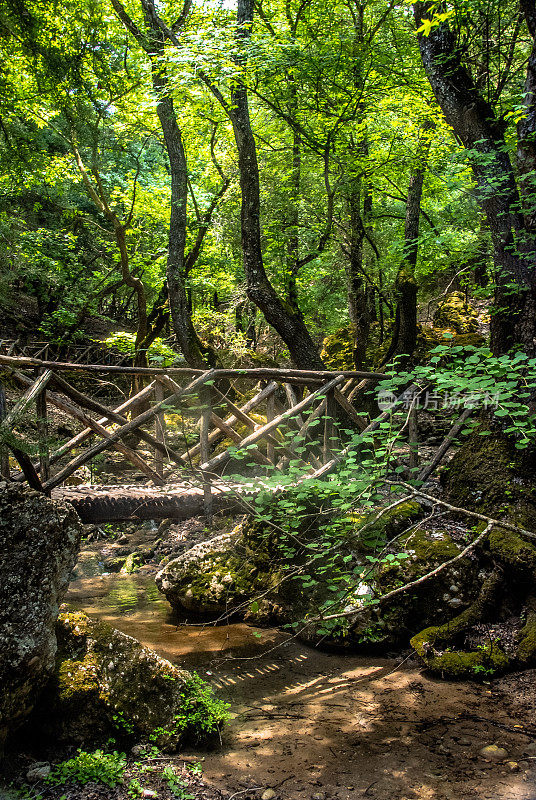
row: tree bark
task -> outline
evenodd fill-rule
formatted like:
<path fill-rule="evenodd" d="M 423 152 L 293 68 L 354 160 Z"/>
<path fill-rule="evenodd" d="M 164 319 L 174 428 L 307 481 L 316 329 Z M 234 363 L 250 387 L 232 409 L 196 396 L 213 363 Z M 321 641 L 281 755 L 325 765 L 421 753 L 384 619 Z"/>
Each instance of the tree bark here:
<path fill-rule="evenodd" d="M 493 107 L 481 95 L 469 71 L 462 62 L 462 52 L 447 22 L 432 27 L 428 36 L 418 33 L 422 61 L 436 99 L 457 137 L 470 152 L 471 165 L 479 193 L 479 202 L 487 218 L 494 249 L 495 279 L 495 301 L 491 324 L 491 344 L 495 353 L 502 353 L 519 343 L 530 356 L 536 354 L 536 328 L 535 241 L 533 231 L 533 215 L 529 210 L 524 218 L 522 208 L 522 199 L 505 141 L 505 124 Z M 534 153 L 534 141 L 523 136 L 536 121 L 536 110 L 534 106 L 534 89 L 536 85 L 536 53 L 534 47 L 527 65 L 527 119 L 522 127 L 519 142 L 522 151 L 521 164 L 522 175 L 533 175 L 531 164 Z M 414 6 L 415 20 L 420 27 L 424 18 L 433 19 L 431 2 L 416 2 Z M 532 37 L 536 32 L 534 4 L 528 0 L 520 0 L 520 6 L 525 15 Z M 525 186 L 532 182 L 525 178 Z"/>
<path fill-rule="evenodd" d="M 395 284 L 395 294 L 397 298 L 396 320 L 397 340 L 394 352 L 398 354 L 412 355 L 415 349 L 417 340 L 417 302 L 418 288 L 415 273 L 418 255 L 419 233 L 421 210 L 421 204 L 424 180 L 430 146 L 430 132 L 432 128 L 432 123 L 427 122 L 423 127 L 417 151 L 416 165 L 410 177 L 406 205 L 403 260 L 398 272 Z"/>
<path fill-rule="evenodd" d="M 237 148 L 242 199 L 241 206 L 241 239 L 244 269 L 246 277 L 248 297 L 263 313 L 267 321 L 279 334 L 287 346 L 292 360 L 298 368 L 320 369 L 324 366 L 317 349 L 306 327 L 301 311 L 281 300 L 265 273 L 262 252 L 260 216 L 260 184 L 256 145 L 251 125 L 247 89 L 241 77 L 234 78 L 230 104 L 226 103 L 219 91 L 211 83 L 209 86 L 226 111 L 232 124 Z M 238 0 L 237 17 L 237 40 L 243 49 L 250 35 L 254 8 L 254 0 Z M 246 56 L 242 56 L 240 66 L 244 65 Z"/>
<path fill-rule="evenodd" d="M 167 265 L 166 269 L 171 319 L 175 336 L 189 366 L 200 368 L 214 361 L 210 350 L 202 345 L 192 323 L 190 307 L 188 303 L 186 285 L 185 250 L 186 245 L 188 177 L 187 160 L 163 58 L 167 33 L 158 16 L 153 3 L 148 0 L 141 0 L 145 21 L 145 32 L 138 28 L 126 11 L 120 0 L 112 0 L 112 5 L 117 15 L 126 28 L 150 58 L 153 88 L 157 103 L 156 111 L 160 122 L 169 159 L 171 179 L 171 208 Z M 189 13 L 189 5 L 186 1 L 174 31 L 184 23 Z"/>

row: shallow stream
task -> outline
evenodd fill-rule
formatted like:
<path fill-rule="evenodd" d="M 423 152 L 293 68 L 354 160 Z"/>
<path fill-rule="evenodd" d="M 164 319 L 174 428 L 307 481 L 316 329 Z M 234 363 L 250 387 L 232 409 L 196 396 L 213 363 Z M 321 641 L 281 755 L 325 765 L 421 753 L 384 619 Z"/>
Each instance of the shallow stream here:
<path fill-rule="evenodd" d="M 225 730 L 221 747 L 211 752 L 188 751 L 183 754 L 202 757 L 205 780 L 229 793 L 238 793 L 238 797 L 257 796 L 270 787 L 281 800 L 318 800 L 368 798 L 379 800 L 467 800 L 536 800 L 534 761 L 527 757 L 527 746 L 532 740 L 518 730 L 530 720 L 518 719 L 500 687 L 430 680 L 412 663 L 397 664 L 394 660 L 317 652 L 276 629 L 258 629 L 241 623 L 218 626 L 187 624 L 177 618 L 159 593 L 151 576 L 115 574 L 77 579 L 71 584 L 67 602 L 94 617 L 102 619 L 157 651 L 163 657 L 197 671 L 231 702 L 233 715 Z M 478 750 L 492 742 L 507 749 L 512 766 L 484 761 Z"/>

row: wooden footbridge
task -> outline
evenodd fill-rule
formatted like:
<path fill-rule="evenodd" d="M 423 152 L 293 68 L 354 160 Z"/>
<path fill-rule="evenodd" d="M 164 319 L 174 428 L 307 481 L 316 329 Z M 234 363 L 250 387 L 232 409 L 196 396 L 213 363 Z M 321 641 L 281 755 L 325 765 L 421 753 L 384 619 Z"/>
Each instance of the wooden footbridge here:
<path fill-rule="evenodd" d="M 352 402 L 356 395 L 385 377 L 382 373 L 311 371 L 288 369 L 214 369 L 206 371 L 184 368 L 125 367 L 120 365 L 66 363 L 0 354 L 0 471 L 4 479 L 28 484 L 35 489 L 72 503 L 84 522 L 102 522 L 133 518 L 185 518 L 204 512 L 209 518 L 215 511 L 243 506 L 269 474 L 285 474 L 290 465 L 300 470 L 301 480 L 320 478 L 330 473 L 345 454 L 349 431 L 373 431 L 390 412 L 384 412 L 371 421 L 357 413 Z M 131 475 L 129 485 L 116 483 L 110 469 Z M 231 475 L 240 473 L 248 479 L 239 483 Z"/>

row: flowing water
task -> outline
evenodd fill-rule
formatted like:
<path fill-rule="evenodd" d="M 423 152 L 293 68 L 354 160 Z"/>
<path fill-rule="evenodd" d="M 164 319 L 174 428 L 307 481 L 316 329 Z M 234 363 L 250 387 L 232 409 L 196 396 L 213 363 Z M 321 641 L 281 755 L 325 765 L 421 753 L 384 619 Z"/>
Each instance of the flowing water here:
<path fill-rule="evenodd" d="M 158 652 L 162 657 L 186 667 L 195 668 L 202 673 L 202 667 L 226 656 L 242 656 L 254 655 L 286 639 L 285 635 L 274 629 L 260 629 L 240 623 L 218 626 L 188 623 L 178 619 L 165 599 L 159 592 L 152 576 L 135 574 L 129 575 L 116 573 L 79 579 L 71 582 L 66 602 L 93 617 L 103 620 Z"/>
<path fill-rule="evenodd" d="M 170 660 L 197 671 L 231 702 L 233 715 L 224 732 L 221 747 L 211 752 L 188 751 L 202 760 L 205 780 L 233 795 L 259 797 L 263 790 L 274 788 L 276 800 L 320 800 L 366 798 L 378 800 L 466 800 L 536 800 L 534 761 L 523 761 L 528 738 L 515 730 L 520 726 L 499 689 L 471 684 L 451 684 L 426 678 L 415 665 L 397 665 L 394 660 L 317 652 L 275 629 L 258 629 L 241 623 L 218 626 L 191 624 L 177 618 L 149 576 L 115 574 L 81 578 L 71 584 L 67 602 L 93 617 L 105 620 Z M 478 750 L 491 742 L 504 746 L 516 767 L 483 761 Z"/>

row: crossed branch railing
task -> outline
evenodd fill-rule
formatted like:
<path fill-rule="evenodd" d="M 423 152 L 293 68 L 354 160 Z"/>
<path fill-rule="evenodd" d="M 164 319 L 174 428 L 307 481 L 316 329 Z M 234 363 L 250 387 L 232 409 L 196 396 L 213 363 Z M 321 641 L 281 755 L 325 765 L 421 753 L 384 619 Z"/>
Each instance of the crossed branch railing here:
<path fill-rule="evenodd" d="M 209 506 L 211 485 L 238 451 L 245 451 L 256 466 L 273 468 L 284 471 L 291 461 L 299 464 L 305 476 L 325 475 L 337 461 L 342 449 L 338 428 L 342 418 L 358 431 L 367 427 L 349 399 L 355 391 L 383 378 L 384 374 L 355 371 L 338 372 L 284 369 L 214 369 L 206 371 L 184 368 L 127 367 L 112 365 L 51 362 L 30 358 L 0 355 L 3 383 L 22 393 L 9 412 L 6 407 L 4 388 L 0 388 L 1 472 L 10 480 L 26 482 L 47 494 L 104 451 L 115 450 L 122 454 L 152 485 L 164 487 L 173 475 L 195 472 L 202 479 Z M 95 375 L 123 380 L 135 378 L 147 381 L 146 385 L 115 407 L 111 408 L 72 383 Z M 52 450 L 48 435 L 50 405 L 82 425 L 82 430 Z M 14 434 L 21 421 L 27 420 L 33 404 L 36 408 L 37 456 L 34 460 L 27 454 L 32 448 Z M 179 435 L 170 436 L 168 418 L 172 413 L 182 420 L 183 447 Z M 15 473 L 7 458 L 8 447 L 21 467 Z M 244 389 L 255 392 L 249 399 L 243 398 Z M 214 451 L 226 439 L 232 445 Z M 92 436 L 97 440 L 88 447 L 82 447 Z M 188 422 L 188 435 L 183 427 L 185 418 Z M 142 455 L 138 447 L 142 442 L 145 449 Z"/>

